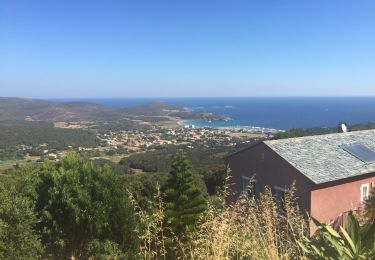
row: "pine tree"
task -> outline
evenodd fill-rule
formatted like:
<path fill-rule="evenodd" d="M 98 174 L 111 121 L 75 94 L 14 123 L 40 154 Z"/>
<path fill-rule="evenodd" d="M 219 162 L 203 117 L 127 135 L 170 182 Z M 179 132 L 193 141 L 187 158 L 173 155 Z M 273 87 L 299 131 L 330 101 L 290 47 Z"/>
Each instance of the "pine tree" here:
<path fill-rule="evenodd" d="M 193 228 L 201 214 L 207 209 L 207 204 L 202 192 L 197 188 L 189 161 L 183 153 L 178 153 L 174 158 L 172 165 L 172 169 L 164 192 L 166 205 L 165 213 L 170 227 L 175 234 L 179 236 L 185 232 L 187 228 Z"/>

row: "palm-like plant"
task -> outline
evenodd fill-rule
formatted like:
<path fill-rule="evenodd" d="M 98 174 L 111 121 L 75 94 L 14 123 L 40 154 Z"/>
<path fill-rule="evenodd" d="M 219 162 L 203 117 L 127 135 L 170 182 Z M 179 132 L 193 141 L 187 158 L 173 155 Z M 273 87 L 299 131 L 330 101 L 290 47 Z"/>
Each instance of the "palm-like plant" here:
<path fill-rule="evenodd" d="M 318 227 L 317 233 L 310 239 L 306 237 L 303 242 L 298 242 L 298 243 L 309 259 L 327 259 L 331 260 L 338 259 L 375 259 L 375 223 L 370 223 L 361 227 L 354 216 L 350 211 L 348 218 L 348 223 L 346 228 L 341 227 L 339 232 L 336 231 L 329 225 L 322 224 L 316 220 L 313 220 Z"/>

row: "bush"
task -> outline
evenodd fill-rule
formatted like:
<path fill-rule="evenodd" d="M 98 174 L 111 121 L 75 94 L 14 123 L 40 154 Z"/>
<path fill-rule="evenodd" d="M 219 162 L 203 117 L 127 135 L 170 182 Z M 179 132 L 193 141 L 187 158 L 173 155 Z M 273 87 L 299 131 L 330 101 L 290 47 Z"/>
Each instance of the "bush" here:
<path fill-rule="evenodd" d="M 43 240 L 47 247 L 47 253 L 54 258 L 66 258 L 82 256 L 91 241 L 98 239 L 115 243 L 121 250 L 126 251 L 132 250 L 136 243 L 136 239 L 133 235 L 133 230 L 135 226 L 132 210 L 125 192 L 117 176 L 106 166 L 100 167 L 74 153 L 70 153 L 61 161 L 55 164 L 45 162 L 41 170 L 41 180 L 37 188 L 37 211 L 41 220 L 39 228 L 43 235 Z"/>
<path fill-rule="evenodd" d="M 374 223 L 375 221 L 375 189 L 374 187 L 371 191 L 369 198 L 365 201 L 364 214 L 365 221 L 369 223 Z"/>
<path fill-rule="evenodd" d="M 318 230 L 312 239 L 306 238 L 304 239 L 304 243 L 298 242 L 298 243 L 307 255 L 308 259 L 341 259 L 346 260 L 353 259 L 375 259 L 375 222 L 360 227 L 359 223 L 351 212 L 348 217 L 348 223 L 346 228 L 340 227 L 340 232 L 337 232 L 329 225 L 322 224 L 315 220 L 315 224 L 318 226 Z"/>
<path fill-rule="evenodd" d="M 10 190 L 5 188 L 1 183 L 0 186 L 0 259 L 40 259 L 43 249 L 40 238 L 34 229 L 37 222 L 36 216 L 33 210 L 33 204 L 28 198 L 16 192 L 16 190 L 12 188 Z"/>

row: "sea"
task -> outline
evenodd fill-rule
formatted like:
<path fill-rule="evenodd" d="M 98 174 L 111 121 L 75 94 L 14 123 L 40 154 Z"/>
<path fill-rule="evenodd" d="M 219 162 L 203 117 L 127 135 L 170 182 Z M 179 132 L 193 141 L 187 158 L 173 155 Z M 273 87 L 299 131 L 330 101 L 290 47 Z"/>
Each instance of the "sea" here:
<path fill-rule="evenodd" d="M 196 111 L 209 112 L 228 116 L 232 120 L 224 121 L 204 121 L 188 120 L 182 122 L 186 125 L 193 125 L 197 127 L 206 127 L 251 128 L 257 127 L 271 129 L 285 130 L 296 127 L 308 128 L 311 127 L 332 127 L 336 126 L 341 122 L 345 122 L 350 125 L 361 123 L 375 122 L 375 96 L 370 97 L 250 97 L 228 98 L 117 98 L 95 99 L 64 99 L 59 101 L 84 101 L 107 105 L 120 108 L 143 104 L 151 102 L 166 102 L 176 104 Z"/>

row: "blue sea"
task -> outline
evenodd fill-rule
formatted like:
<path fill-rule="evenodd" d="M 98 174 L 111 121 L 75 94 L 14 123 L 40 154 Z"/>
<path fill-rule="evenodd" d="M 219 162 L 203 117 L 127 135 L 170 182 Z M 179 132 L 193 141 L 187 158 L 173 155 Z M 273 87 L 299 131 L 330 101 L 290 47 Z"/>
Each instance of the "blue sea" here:
<path fill-rule="evenodd" d="M 173 103 L 182 106 L 190 108 L 196 111 L 210 112 L 229 116 L 233 120 L 225 121 L 186 121 L 185 124 L 193 124 L 197 126 L 226 127 L 259 127 L 285 130 L 294 127 L 314 127 L 318 126 L 329 127 L 335 126 L 342 121 L 347 122 L 349 125 L 359 123 L 375 122 L 375 97 L 249 97 L 243 98 L 137 98 L 105 99 L 78 99 L 81 101 L 85 101 L 117 107 L 127 107 L 156 101 Z"/>

